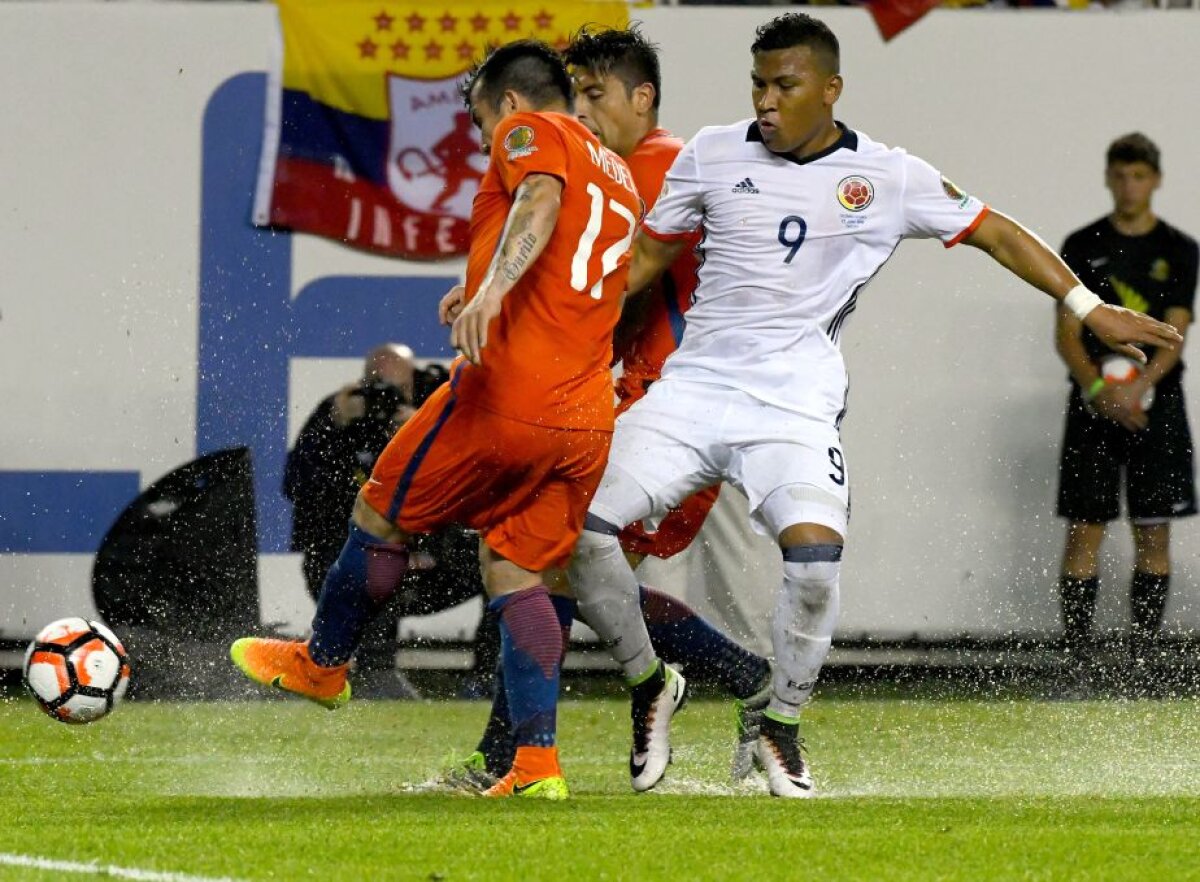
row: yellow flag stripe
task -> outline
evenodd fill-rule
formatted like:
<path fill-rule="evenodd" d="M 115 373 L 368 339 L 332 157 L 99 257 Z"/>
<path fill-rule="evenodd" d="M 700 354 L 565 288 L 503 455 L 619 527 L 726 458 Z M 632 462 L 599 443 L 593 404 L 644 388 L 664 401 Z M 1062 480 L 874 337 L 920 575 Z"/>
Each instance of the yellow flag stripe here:
<path fill-rule="evenodd" d="M 444 79 L 462 72 L 482 56 L 487 46 L 530 37 L 563 47 L 570 34 L 586 23 L 622 28 L 629 22 L 626 0 L 534 0 L 426 3 L 349 0 L 277 0 L 283 34 L 284 58 L 282 81 L 284 88 L 303 91 L 324 104 L 368 118 L 381 120 L 389 118 L 386 81 L 389 74 L 415 79 Z"/>

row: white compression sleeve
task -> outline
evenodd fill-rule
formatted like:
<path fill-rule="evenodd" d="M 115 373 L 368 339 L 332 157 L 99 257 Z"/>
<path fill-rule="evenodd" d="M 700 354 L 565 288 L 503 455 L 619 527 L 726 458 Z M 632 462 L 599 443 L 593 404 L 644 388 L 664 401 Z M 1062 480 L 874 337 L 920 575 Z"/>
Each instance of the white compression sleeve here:
<path fill-rule="evenodd" d="M 640 605 L 638 581 L 622 552 L 617 536 L 585 529 L 578 542 L 568 573 L 569 578 L 577 599 L 579 616 L 592 628 L 606 645 L 629 681 L 639 678 L 658 662 L 648 634 Z"/>
<path fill-rule="evenodd" d="M 789 719 L 797 718 L 801 708 L 809 699 L 829 650 L 838 615 L 840 562 L 825 560 L 802 562 L 785 560 L 783 584 L 778 595 L 772 629 L 772 637 L 775 660 L 772 695 L 768 710 L 774 714 Z"/>

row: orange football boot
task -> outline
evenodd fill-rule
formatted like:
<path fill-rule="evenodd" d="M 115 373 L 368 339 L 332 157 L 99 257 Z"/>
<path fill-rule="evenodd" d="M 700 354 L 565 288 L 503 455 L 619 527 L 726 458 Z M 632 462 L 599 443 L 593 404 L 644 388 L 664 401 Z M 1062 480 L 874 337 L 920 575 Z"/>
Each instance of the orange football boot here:
<path fill-rule="evenodd" d="M 340 707 L 349 701 L 352 689 L 347 681 L 348 664 L 328 668 L 317 665 L 310 657 L 306 642 L 259 638 L 241 638 L 233 643 L 230 650 L 231 659 L 246 676 L 256 682 L 299 695 L 332 710 Z"/>
<path fill-rule="evenodd" d="M 544 748 L 528 746 L 519 746 L 512 769 L 495 784 L 481 794 L 487 798 L 532 798 L 552 800 L 566 800 L 570 793 L 558 763 L 556 747 Z"/>

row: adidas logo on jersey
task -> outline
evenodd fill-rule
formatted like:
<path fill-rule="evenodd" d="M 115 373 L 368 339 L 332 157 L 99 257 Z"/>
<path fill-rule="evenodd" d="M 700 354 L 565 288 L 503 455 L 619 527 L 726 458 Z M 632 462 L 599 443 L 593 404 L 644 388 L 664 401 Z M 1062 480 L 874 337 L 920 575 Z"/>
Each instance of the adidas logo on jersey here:
<path fill-rule="evenodd" d="M 759 190 L 754 184 L 751 179 L 747 177 L 733 187 L 732 192 L 736 194 L 760 194 Z"/>

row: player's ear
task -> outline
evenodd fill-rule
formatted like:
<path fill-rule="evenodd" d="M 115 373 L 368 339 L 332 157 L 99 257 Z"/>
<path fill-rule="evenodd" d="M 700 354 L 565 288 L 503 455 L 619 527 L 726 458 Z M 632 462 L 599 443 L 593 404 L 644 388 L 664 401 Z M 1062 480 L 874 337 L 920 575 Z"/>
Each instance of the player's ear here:
<path fill-rule="evenodd" d="M 824 95 L 824 103 L 828 106 L 832 107 L 840 97 L 843 87 L 843 80 L 840 74 L 833 74 L 828 80 L 825 86 Z"/>
<path fill-rule="evenodd" d="M 521 98 L 514 90 L 506 90 L 503 94 L 500 105 L 500 109 L 505 115 L 517 112 L 520 108 Z"/>
<path fill-rule="evenodd" d="M 652 111 L 656 95 L 656 91 L 654 87 L 651 83 L 644 83 L 637 86 L 633 89 L 631 98 L 635 111 L 639 114 L 646 114 Z"/>

